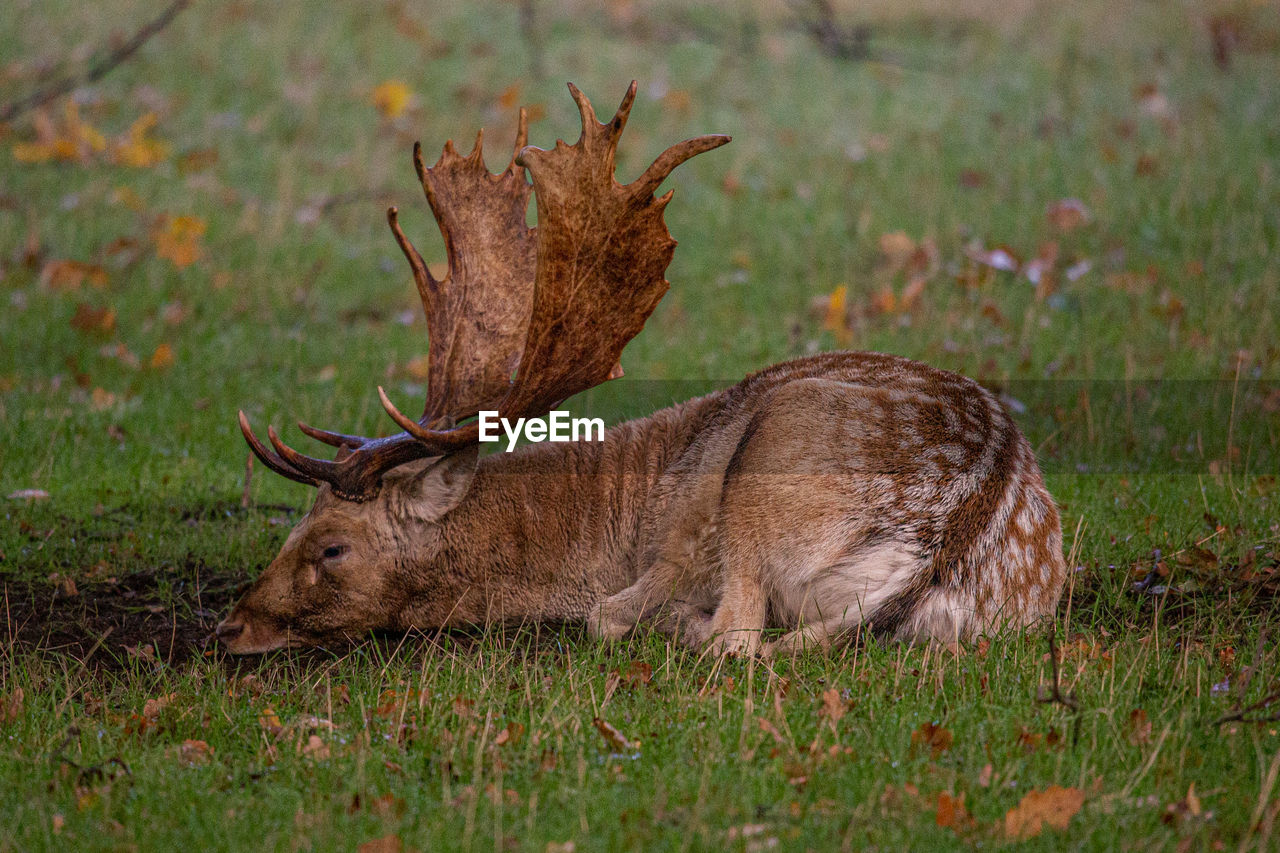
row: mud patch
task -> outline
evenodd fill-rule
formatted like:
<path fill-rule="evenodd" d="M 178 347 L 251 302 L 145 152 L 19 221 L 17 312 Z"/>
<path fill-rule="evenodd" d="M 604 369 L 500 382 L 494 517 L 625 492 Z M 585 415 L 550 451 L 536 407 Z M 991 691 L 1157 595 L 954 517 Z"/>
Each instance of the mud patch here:
<path fill-rule="evenodd" d="M 61 594 L 47 581 L 4 581 L 3 586 L 5 617 L 4 637 L 20 650 L 59 653 L 95 666 L 124 666 L 133 655 L 152 656 L 158 661 L 174 665 L 213 650 L 212 630 L 247 585 L 247 580 L 191 567 L 176 577 L 174 573 L 143 572 L 124 576 L 114 582 L 80 582 L 74 595 Z"/>

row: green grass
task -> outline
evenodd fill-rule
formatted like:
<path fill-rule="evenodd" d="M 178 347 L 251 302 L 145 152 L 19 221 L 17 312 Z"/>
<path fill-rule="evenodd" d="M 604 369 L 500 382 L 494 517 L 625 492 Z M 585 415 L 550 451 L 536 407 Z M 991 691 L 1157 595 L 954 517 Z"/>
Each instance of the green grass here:
<path fill-rule="evenodd" d="M 1082 812 L 1024 845 L 1049 849 L 1270 849 L 1280 808 L 1280 722 L 1214 722 L 1279 690 L 1277 636 L 1280 265 L 1280 16 L 1266 4 L 927 4 L 842 6 L 845 20 L 869 22 L 878 62 L 826 59 L 783 7 L 537 4 L 531 47 L 514 4 L 196 4 L 130 61 L 76 96 L 82 118 L 115 140 L 148 111 L 172 153 L 149 169 L 105 161 L 20 163 L 12 149 L 37 137 L 30 114 L 0 132 L 0 496 L 40 488 L 47 500 L 3 500 L 0 547 L 7 624 L 0 662 L 0 849 L 345 848 L 392 834 L 414 849 L 683 848 L 890 849 L 1003 844 L 1005 816 L 1028 791 L 1058 785 L 1084 791 Z M 734 143 L 681 167 L 666 220 L 680 245 L 668 275 L 673 289 L 623 358 L 629 378 L 580 402 L 613 418 L 642 413 L 786 357 L 842 346 L 897 352 L 980 378 L 1026 409 L 1019 417 L 1040 452 L 1077 570 L 1058 622 L 1062 685 L 1080 707 L 1036 701 L 1052 676 L 1043 633 L 953 651 L 870 645 L 793 663 L 709 662 L 646 635 L 609 649 L 572 628 L 536 627 L 469 637 L 380 638 L 350 650 L 231 662 L 199 640 L 278 547 L 309 490 L 259 471 L 242 508 L 245 450 L 233 416 L 242 407 L 260 424 L 298 419 L 366 435 L 389 429 L 373 389 L 383 383 L 406 406 L 421 390 L 407 365 L 426 343 L 410 278 L 383 218 L 391 202 L 429 261 L 444 255 L 409 163 L 415 138 L 431 154 L 485 126 L 490 167 L 501 167 L 513 124 L 503 93 L 546 114 L 531 127 L 534 145 L 576 135 L 577 119 L 563 81 L 574 80 L 606 114 L 635 77 L 641 90 L 620 154 L 619 175 L 632 178 L 667 144 L 701 132 L 731 133 Z M 157 12 L 155 5 L 115 0 L 107 5 L 15 2 L 0 22 L 0 102 L 27 93 Z M 975 264 L 969 256 L 1002 245 L 1026 261 L 1057 243 L 1055 288 Z M 202 257 L 183 268 L 156 254 L 162 216 L 203 220 Z M 1214 67 L 1208 19 L 1225 13 L 1245 22 L 1229 71 Z M 415 94 L 408 113 L 385 120 L 371 104 L 374 86 L 400 78 Z M 51 261 L 101 264 L 105 286 L 55 287 Z M 881 248 L 895 231 L 928 248 L 922 271 L 895 268 Z M 1064 197 L 1082 200 L 1090 218 L 1070 232 L 1054 227 L 1045 211 Z M 963 797 L 974 821 L 957 831 L 935 822 L 940 792 Z M 824 328 L 822 302 L 843 284 L 849 299 L 841 329 Z M 591 722 L 604 718 L 642 745 L 616 755 Z M 73 326 L 78 307 L 115 310 L 110 331 Z M 952 734 L 946 750 L 911 742 L 928 722 Z M 836 723 L 819 713 L 828 689 L 849 705 Z M 78 595 L 55 598 L 53 575 L 75 579 Z M 143 725 L 147 699 L 174 698 Z M 172 348 L 173 364 L 149 364 L 161 344 Z M 924 283 L 913 304 L 902 304 L 917 271 Z M 1159 575 L 1144 593 L 1132 585 L 1154 567 Z M 259 724 L 269 706 L 284 731 Z"/>

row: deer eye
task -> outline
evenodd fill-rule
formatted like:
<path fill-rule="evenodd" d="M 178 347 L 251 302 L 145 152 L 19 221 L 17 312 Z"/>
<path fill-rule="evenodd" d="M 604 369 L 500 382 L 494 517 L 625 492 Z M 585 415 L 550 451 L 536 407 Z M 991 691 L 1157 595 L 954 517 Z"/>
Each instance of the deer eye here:
<path fill-rule="evenodd" d="M 323 550 L 322 554 L 322 558 L 327 559 L 334 559 L 344 554 L 348 549 L 348 547 L 344 545 L 330 545 Z"/>

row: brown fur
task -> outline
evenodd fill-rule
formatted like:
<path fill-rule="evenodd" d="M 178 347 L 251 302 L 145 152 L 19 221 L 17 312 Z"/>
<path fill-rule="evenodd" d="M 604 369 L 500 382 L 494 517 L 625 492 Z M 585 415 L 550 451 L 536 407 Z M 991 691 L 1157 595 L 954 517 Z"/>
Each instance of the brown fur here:
<path fill-rule="evenodd" d="M 1030 623 L 1053 612 L 1066 576 L 1058 516 L 1026 440 L 991 394 L 968 379 L 898 357 L 872 353 L 832 353 L 775 365 L 730 388 L 615 427 L 598 443 L 542 444 L 476 459 L 474 450 L 404 465 L 386 474 L 378 498 L 361 504 L 338 499 L 323 485 L 311 511 L 218 632 L 233 653 L 318 643 L 379 628 L 406 629 L 549 620 L 586 620 L 594 636 L 618 637 L 645 621 L 696 646 L 708 642 L 722 652 L 800 651 L 863 625 L 897 638 L 956 640 Z M 760 633 L 771 626 L 789 630 L 777 643 L 761 648 Z M 326 547 L 347 548 L 339 557 L 324 557 Z"/>

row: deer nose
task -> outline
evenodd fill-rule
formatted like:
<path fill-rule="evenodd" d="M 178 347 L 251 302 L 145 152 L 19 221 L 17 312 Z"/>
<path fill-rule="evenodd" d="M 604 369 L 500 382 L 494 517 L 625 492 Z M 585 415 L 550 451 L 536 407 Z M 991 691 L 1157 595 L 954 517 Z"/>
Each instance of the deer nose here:
<path fill-rule="evenodd" d="M 222 621 L 215 630 L 215 635 L 220 643 L 227 643 L 240 636 L 244 632 L 244 622 L 227 620 Z"/>

